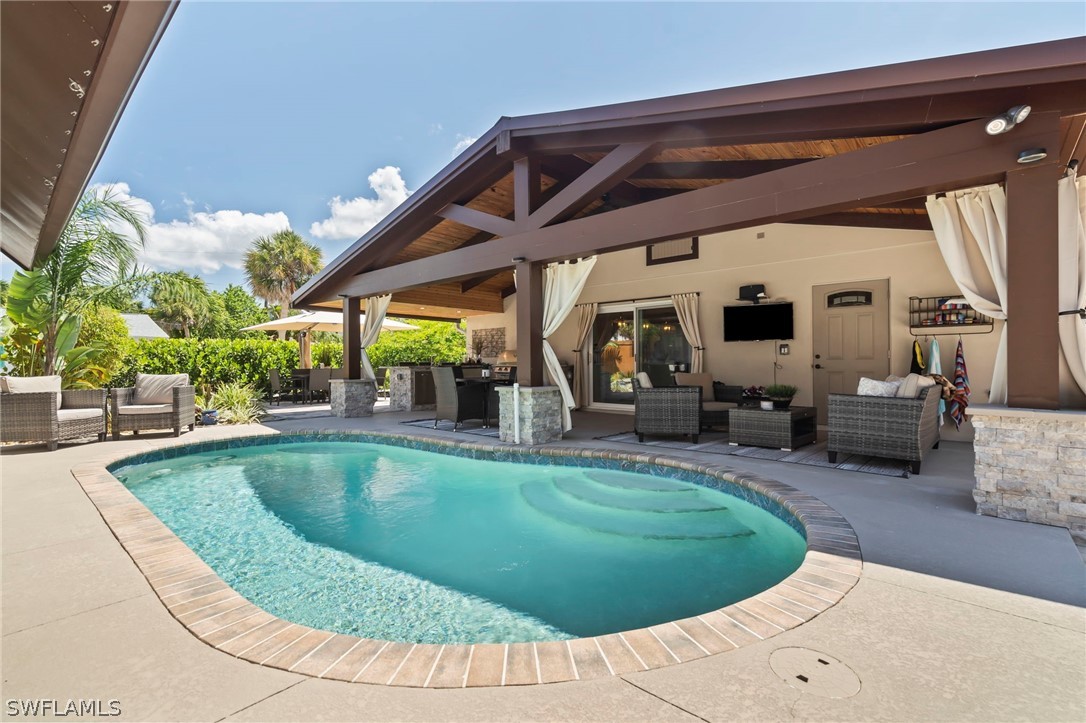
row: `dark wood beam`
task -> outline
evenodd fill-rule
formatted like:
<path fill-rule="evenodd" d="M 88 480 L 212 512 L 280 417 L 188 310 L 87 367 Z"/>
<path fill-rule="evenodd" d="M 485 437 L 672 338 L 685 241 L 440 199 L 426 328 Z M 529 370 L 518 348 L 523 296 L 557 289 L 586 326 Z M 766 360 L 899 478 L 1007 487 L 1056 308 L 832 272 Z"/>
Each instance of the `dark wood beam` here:
<path fill-rule="evenodd" d="M 516 293 L 516 288 L 514 284 L 505 288 L 501 292 L 501 296 L 503 300 L 511 296 Z"/>
<path fill-rule="evenodd" d="M 894 214 L 843 212 L 837 212 L 801 219 L 797 219 L 790 222 L 798 224 L 877 228 L 932 231 L 932 227 L 928 215 L 912 214 Z"/>
<path fill-rule="evenodd" d="M 543 263 L 522 262 L 516 265 L 517 291 L 516 326 L 517 354 L 517 381 L 522 385 L 532 387 L 544 386 L 542 349 L 543 295 Z"/>
<path fill-rule="evenodd" d="M 694 180 L 734 179 L 743 178 L 789 167 L 810 161 L 815 158 L 721 161 L 671 162 L 649 163 L 632 173 L 629 177 L 636 179 L 669 180 L 675 179 Z"/>
<path fill-rule="evenodd" d="M 458 280 L 511 267 L 514 256 L 540 262 L 557 261 L 595 253 L 604 253 L 680 237 L 706 234 L 774 222 L 783 222 L 1001 180 L 1009 169 L 1017 168 L 1017 155 L 1022 148 L 1055 146 L 1058 141 L 1059 113 L 1040 113 L 1008 134 L 989 137 L 983 130 L 985 121 L 976 121 L 787 168 L 601 214 L 578 219 L 360 275 L 344 286 L 341 293 L 369 295 L 447 280 Z"/>
<path fill-rule="evenodd" d="M 1059 368 L 1058 287 L 1054 281 L 1059 275 L 1059 261 L 1057 183 L 1059 175 L 1058 159 L 1051 156 L 1052 161 L 1013 170 L 1006 174 L 1007 214 L 1007 355 L 1008 407 L 1059 409 Z"/>
<path fill-rule="evenodd" d="M 555 179 L 566 184 L 570 183 L 590 169 L 592 164 L 574 155 L 564 155 L 562 156 L 546 156 L 541 158 L 541 164 L 543 172 Z M 643 202 L 642 190 L 624 180 L 612 187 L 607 193 L 620 205 L 631 205 Z"/>
<path fill-rule="evenodd" d="M 436 212 L 439 217 L 459 223 L 468 227 L 478 229 L 497 236 L 509 236 L 516 232 L 517 224 L 510 220 L 465 206 L 450 204 Z"/>
<path fill-rule="evenodd" d="M 361 299 L 356 296 L 343 298 L 342 312 L 343 316 L 343 366 L 346 379 L 356 380 L 361 378 L 361 327 L 360 323 L 361 307 Z"/>
<path fill-rule="evenodd" d="M 460 287 L 461 293 L 466 293 L 495 277 L 500 271 L 477 276 L 461 282 Z"/>
<path fill-rule="evenodd" d="M 605 149 L 615 144 L 662 139 L 665 147 L 777 142 L 920 133 L 975 119 L 986 118 L 1021 102 L 1031 105 L 1035 113 L 1061 109 L 1065 117 L 1086 107 L 1086 81 L 1081 76 L 1081 69 L 1070 66 L 1058 70 L 1048 69 L 1044 84 L 986 87 L 980 79 L 972 89 L 941 93 L 934 86 L 930 94 L 881 99 L 858 91 L 831 104 L 814 95 L 767 113 L 764 104 L 753 102 L 725 108 L 702 109 L 658 115 L 658 122 L 648 123 L 649 112 L 623 121 L 596 121 L 589 119 L 579 123 L 575 119 L 545 128 L 510 128 L 510 144 L 520 153 L 562 154 Z"/>
<path fill-rule="evenodd" d="M 657 147 L 652 141 L 620 145 L 594 164 L 579 177 L 568 185 L 531 215 L 524 230 L 541 228 L 550 224 L 563 221 L 579 212 L 590 202 L 625 179 L 628 174 L 642 165 L 657 153 Z"/>
<path fill-rule="evenodd" d="M 514 212 L 513 216 L 517 225 L 521 228 L 527 228 L 531 214 L 539 208 L 540 198 L 542 192 L 539 159 L 535 156 L 515 159 L 513 167 L 514 181 Z"/>

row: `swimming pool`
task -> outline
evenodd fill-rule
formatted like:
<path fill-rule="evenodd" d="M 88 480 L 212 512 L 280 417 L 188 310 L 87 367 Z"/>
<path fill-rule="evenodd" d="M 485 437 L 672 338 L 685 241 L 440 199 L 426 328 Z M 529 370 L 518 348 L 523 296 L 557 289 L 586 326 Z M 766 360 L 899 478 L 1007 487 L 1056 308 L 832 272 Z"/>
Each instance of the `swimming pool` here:
<path fill-rule="evenodd" d="M 632 473 L 607 460 L 531 457 L 528 464 L 464 457 L 365 441 L 294 437 L 155 459 L 153 455 L 112 466 L 115 475 L 238 593 L 281 619 L 343 634 L 411 643 L 464 643 L 562 640 L 640 628 L 713 610 L 756 594 L 788 576 L 801 564 L 806 548 L 801 525 L 778 504 L 748 489 L 684 470 L 657 468 L 661 474 Z M 746 496 L 743 500 L 713 487 L 722 487 Z"/>

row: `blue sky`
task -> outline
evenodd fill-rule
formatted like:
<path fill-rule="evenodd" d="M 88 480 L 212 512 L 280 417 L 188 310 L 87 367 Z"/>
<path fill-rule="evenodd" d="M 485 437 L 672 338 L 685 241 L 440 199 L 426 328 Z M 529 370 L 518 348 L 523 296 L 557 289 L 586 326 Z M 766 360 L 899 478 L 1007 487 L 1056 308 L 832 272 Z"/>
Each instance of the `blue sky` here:
<path fill-rule="evenodd" d="M 243 279 L 238 267 L 248 239 L 286 224 L 323 247 L 329 260 L 454 157 L 458 143 L 482 134 L 498 117 L 603 104 L 1040 41 L 1086 33 L 1086 4 L 810 3 L 801 4 L 678 3 L 479 3 L 475 4 L 225 3 L 183 1 L 139 84 L 92 181 L 127 184 L 127 192 L 155 217 L 145 262 L 161 269 L 183 268 L 201 273 L 215 289 Z"/>

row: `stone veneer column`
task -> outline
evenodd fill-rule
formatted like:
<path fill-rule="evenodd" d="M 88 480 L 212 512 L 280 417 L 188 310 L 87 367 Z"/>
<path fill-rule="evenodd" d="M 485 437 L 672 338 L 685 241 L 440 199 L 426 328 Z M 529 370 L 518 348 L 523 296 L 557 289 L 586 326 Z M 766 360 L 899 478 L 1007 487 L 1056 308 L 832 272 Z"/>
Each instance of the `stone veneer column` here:
<path fill-rule="evenodd" d="M 414 377 L 412 367 L 390 367 L 388 371 L 389 387 L 389 397 L 390 411 L 409 411 L 412 405 Z"/>
<path fill-rule="evenodd" d="M 376 389 L 373 380 L 351 379 L 333 379 L 330 383 L 331 411 L 334 416 L 349 418 L 372 416 L 376 397 Z"/>
<path fill-rule="evenodd" d="M 1078 539 L 1086 541 L 1086 411 L 1054 411 L 988 406 L 970 407 L 969 412 L 975 432 L 975 480 L 974 495 L 978 514 L 1065 527 Z"/>
<path fill-rule="evenodd" d="M 520 400 L 520 414 L 519 419 L 521 444 L 534 445 L 544 444 L 561 439 L 562 435 L 561 393 L 558 388 L 553 386 L 539 387 L 523 387 L 519 388 Z M 498 386 L 500 411 L 499 420 L 500 441 L 512 443 L 515 439 L 513 419 L 514 391 L 513 386 Z"/>

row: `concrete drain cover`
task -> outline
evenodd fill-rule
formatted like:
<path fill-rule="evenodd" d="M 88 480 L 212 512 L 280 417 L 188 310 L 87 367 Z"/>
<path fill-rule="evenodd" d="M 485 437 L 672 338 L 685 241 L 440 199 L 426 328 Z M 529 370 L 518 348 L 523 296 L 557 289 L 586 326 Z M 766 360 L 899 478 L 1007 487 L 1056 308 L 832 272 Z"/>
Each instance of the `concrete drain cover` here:
<path fill-rule="evenodd" d="M 791 686 L 803 692 L 829 698 L 845 698 L 854 696 L 860 691 L 861 681 L 852 669 L 834 657 L 806 648 L 793 647 L 778 649 L 770 655 L 770 666 L 777 675 Z"/>

